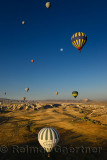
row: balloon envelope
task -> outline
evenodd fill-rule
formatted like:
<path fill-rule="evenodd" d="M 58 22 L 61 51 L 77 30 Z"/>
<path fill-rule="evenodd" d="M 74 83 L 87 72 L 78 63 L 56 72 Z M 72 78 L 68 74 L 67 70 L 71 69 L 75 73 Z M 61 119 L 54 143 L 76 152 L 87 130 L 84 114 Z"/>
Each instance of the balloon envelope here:
<path fill-rule="evenodd" d="M 22 100 L 24 101 L 26 98 L 27 97 L 23 97 Z"/>
<path fill-rule="evenodd" d="M 34 63 L 34 60 L 32 58 L 31 62 Z"/>
<path fill-rule="evenodd" d="M 55 147 L 59 140 L 59 134 L 57 130 L 53 128 L 49 127 L 47 127 L 42 129 L 41 129 L 38 134 L 38 140 L 40 144 L 46 151 L 46 152 L 50 153 L 48 152 L 51 152 L 54 147 Z"/>
<path fill-rule="evenodd" d="M 56 95 L 58 95 L 58 92 L 56 92 Z"/>
<path fill-rule="evenodd" d="M 25 88 L 25 92 L 26 90 L 28 93 L 29 89 L 30 88 Z"/>
<path fill-rule="evenodd" d="M 45 6 L 47 7 L 45 8 L 50 8 L 51 7 L 51 3 L 50 2 L 46 2 Z"/>
<path fill-rule="evenodd" d="M 63 49 L 63 48 L 61 48 L 60 50 L 62 53 Z"/>
<path fill-rule="evenodd" d="M 25 24 L 25 21 L 22 21 L 22 24 Z"/>
<path fill-rule="evenodd" d="M 76 47 L 79 51 L 80 52 L 84 45 L 85 45 L 87 41 L 87 37 L 85 33 L 81 32 L 76 32 L 78 33 L 73 34 L 71 38 L 72 43 L 74 47 Z"/>
<path fill-rule="evenodd" d="M 75 98 L 78 96 L 78 92 L 77 91 L 73 91 L 72 94 Z"/>

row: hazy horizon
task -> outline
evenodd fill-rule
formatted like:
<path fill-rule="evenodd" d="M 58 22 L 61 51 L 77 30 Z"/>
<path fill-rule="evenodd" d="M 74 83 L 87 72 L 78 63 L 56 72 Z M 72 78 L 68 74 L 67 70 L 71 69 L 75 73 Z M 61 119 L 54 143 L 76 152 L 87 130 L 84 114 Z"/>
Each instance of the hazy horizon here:
<path fill-rule="evenodd" d="M 107 100 L 106 99 L 100 100 L 102 99 L 96 100 L 98 99 L 90 99 L 86 98 L 82 99 L 72 99 L 74 98 L 70 99 L 38 99 L 34 98 L 36 99 L 26 99 L 25 101 L 78 101 L 76 102 L 80 101 L 86 100 L 86 99 L 90 101 L 105 101 L 106 103 Z M 0 97 L 0 100 L 3 100 L 1 99 L 6 100 L 12 100 L 15 101 L 13 100 L 19 101 L 23 101 L 20 97 L 20 99 L 10 98 L 6 98 Z M 84 102 L 85 102 L 86 101 L 84 101 Z"/>

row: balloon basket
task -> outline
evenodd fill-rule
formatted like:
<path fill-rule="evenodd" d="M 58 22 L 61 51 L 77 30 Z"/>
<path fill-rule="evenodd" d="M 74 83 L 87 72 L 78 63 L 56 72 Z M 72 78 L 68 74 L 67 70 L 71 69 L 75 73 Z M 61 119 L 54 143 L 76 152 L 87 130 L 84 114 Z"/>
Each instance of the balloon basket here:
<path fill-rule="evenodd" d="M 48 158 L 50 158 L 50 154 L 48 154 Z"/>

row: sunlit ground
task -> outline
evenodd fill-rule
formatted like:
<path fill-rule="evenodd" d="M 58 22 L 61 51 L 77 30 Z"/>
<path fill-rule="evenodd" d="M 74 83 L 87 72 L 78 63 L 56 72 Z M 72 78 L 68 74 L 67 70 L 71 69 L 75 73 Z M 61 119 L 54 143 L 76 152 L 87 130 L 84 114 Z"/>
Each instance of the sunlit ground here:
<path fill-rule="evenodd" d="M 37 136 L 39 131 L 44 127 L 53 127 L 57 129 L 60 135 L 60 140 L 56 148 L 52 151 L 50 159 L 61 160 L 70 160 L 74 159 L 81 160 L 89 160 L 87 159 L 96 160 L 102 160 L 106 159 L 106 155 L 107 137 L 107 105 L 95 104 L 85 104 L 57 103 L 59 104 L 47 102 L 43 103 L 43 102 L 32 104 L 3 104 L 0 110 L 0 144 L 1 148 L 0 150 L 1 156 L 0 160 L 7 160 L 32 159 L 43 160 L 47 159 L 47 153 L 43 151 L 38 141 L 38 137 Z"/>

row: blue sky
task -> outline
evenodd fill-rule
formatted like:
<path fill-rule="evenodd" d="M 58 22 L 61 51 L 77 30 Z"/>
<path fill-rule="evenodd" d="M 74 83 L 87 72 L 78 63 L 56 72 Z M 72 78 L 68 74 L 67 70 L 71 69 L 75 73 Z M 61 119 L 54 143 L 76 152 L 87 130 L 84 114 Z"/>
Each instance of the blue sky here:
<path fill-rule="evenodd" d="M 12 98 L 16 99 L 20 99 L 24 96 L 28 99 L 74 99 L 72 96 L 72 91 L 77 90 L 79 93 L 77 99 L 81 99 L 86 98 L 100 100 L 107 100 L 107 45 L 106 47 L 107 39 L 107 1 L 105 0 L 100 1 L 96 0 L 77 0 L 73 1 L 69 0 L 61 0 L 53 1 L 55 0 L 50 0 L 52 8 L 48 9 L 44 6 L 47 1 L 37 0 L 9 0 L 2 0 L 0 3 L 0 97 Z M 77 32 L 82 32 L 86 33 L 87 37 L 87 42 L 80 54 L 78 51 L 71 43 L 71 36 Z M 28 93 L 25 92 L 25 87 L 29 87 L 30 89 Z M 59 90 L 59 94 L 57 97 L 54 93 Z M 20 24 L 23 20 L 27 23 L 24 25 Z M 35 59 L 35 63 L 30 62 L 31 59 Z M 64 48 L 63 52 L 60 52 L 60 48 Z M 4 91 L 8 92 L 6 96 L 4 96 Z"/>

